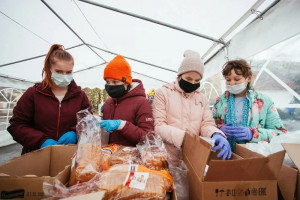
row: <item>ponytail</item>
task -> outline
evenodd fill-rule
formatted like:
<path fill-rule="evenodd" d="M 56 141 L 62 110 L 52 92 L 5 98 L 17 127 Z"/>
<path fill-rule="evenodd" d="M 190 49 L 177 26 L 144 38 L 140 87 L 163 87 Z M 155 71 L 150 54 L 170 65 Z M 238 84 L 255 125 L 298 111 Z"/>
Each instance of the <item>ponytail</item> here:
<path fill-rule="evenodd" d="M 56 86 L 51 79 L 52 72 L 51 71 L 51 65 L 56 64 L 54 63 L 58 60 L 73 61 L 73 65 L 74 64 L 74 60 L 71 54 L 64 50 L 63 46 L 59 44 L 55 44 L 51 46 L 50 49 L 47 54 L 44 63 L 44 67 L 42 71 L 42 77 L 44 76 L 44 78 L 42 84 L 43 89 L 48 88 L 46 87 L 55 88 Z"/>

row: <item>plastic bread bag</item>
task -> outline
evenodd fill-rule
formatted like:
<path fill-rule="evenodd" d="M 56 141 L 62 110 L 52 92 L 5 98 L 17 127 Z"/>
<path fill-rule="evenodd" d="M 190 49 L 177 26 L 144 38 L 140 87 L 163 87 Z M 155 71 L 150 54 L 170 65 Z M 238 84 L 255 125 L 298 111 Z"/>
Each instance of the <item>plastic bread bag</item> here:
<path fill-rule="evenodd" d="M 101 145 L 103 146 L 108 144 L 109 143 L 109 139 L 110 133 L 106 131 L 107 130 L 103 127 L 102 129 L 101 127 Z"/>
<path fill-rule="evenodd" d="M 137 148 L 136 147 L 124 146 L 120 146 L 111 156 L 109 160 L 109 165 L 112 166 L 118 164 L 141 164 L 141 161 L 139 152 Z"/>
<path fill-rule="evenodd" d="M 92 178 L 100 171 L 102 154 L 101 153 L 101 134 L 99 122 L 87 109 L 77 112 L 77 124 L 76 128 L 78 137 L 78 143 L 77 150 L 72 160 L 71 173 L 69 184 L 71 186 L 75 184 L 88 181 Z"/>
<path fill-rule="evenodd" d="M 280 151 L 284 149 L 282 145 L 280 144 L 285 143 L 287 143 L 300 144 L 300 132 L 298 131 L 294 132 L 288 132 L 285 134 L 280 135 L 276 137 L 273 137 L 271 141 L 270 140 L 271 152 L 276 152 Z M 291 159 L 288 154 L 289 153 L 286 153 L 284 159 L 284 164 L 285 164 L 293 168 L 297 169 L 297 167 L 293 161 Z"/>
<path fill-rule="evenodd" d="M 76 130 L 78 137 L 78 144 L 86 144 L 91 143 L 96 144 L 101 146 L 101 134 L 100 123 L 95 116 L 94 116 L 86 109 L 84 110 L 80 111 L 77 114 L 77 121 Z"/>
<path fill-rule="evenodd" d="M 110 133 L 107 132 L 104 126 L 102 129 L 101 127 L 101 144 L 102 146 L 107 145 L 108 145 L 109 141 L 109 137 Z M 102 119 L 101 118 L 100 116 L 95 116 L 95 117 L 99 122 L 100 123 Z"/>
<path fill-rule="evenodd" d="M 164 170 L 158 171 L 149 169 L 144 166 L 140 165 L 114 165 L 106 171 L 99 173 L 87 182 L 79 183 L 75 185 L 68 187 L 64 186 L 59 180 L 55 179 L 54 184 L 50 184 L 44 181 L 43 187 L 44 195 L 53 197 L 51 199 L 63 198 L 85 194 L 100 191 L 104 191 L 105 193 L 103 200 L 122 199 L 122 200 L 141 199 L 145 199 L 149 200 L 152 199 L 165 200 L 168 192 L 173 192 L 173 180 L 171 175 L 168 171 Z"/>
<path fill-rule="evenodd" d="M 150 132 L 145 135 L 145 137 L 136 145 L 140 153 L 142 162 L 145 166 L 151 169 L 157 170 L 166 169 L 168 168 L 168 164 L 167 160 L 168 158 L 168 154 L 164 145 L 162 138 L 158 135 L 153 132 Z"/>
<path fill-rule="evenodd" d="M 275 137 L 273 137 L 269 143 L 264 141 L 260 141 L 257 143 L 247 143 L 245 147 L 253 151 L 261 154 L 265 156 L 267 156 L 273 153 L 275 153 L 283 150 L 284 149 L 282 145 L 280 144 L 285 143 L 292 143 L 299 144 L 300 142 L 300 132 L 288 132 L 285 134 L 279 135 Z M 286 152 L 284 160 L 284 164 L 285 164 L 291 167 L 296 168 L 296 166 L 290 158 Z"/>
<path fill-rule="evenodd" d="M 97 185 L 98 189 L 105 192 L 104 200 L 117 199 L 127 200 L 136 199 L 159 199 L 164 200 L 166 196 L 167 192 L 173 192 L 173 181 L 172 177 L 168 171 L 164 170 L 157 171 L 153 170 L 141 165 L 123 165 L 114 165 L 107 171 L 102 172 Z"/>
<path fill-rule="evenodd" d="M 103 147 L 102 146 L 101 152 L 102 150 L 102 156 L 101 167 L 101 171 L 106 170 L 108 170 L 110 166 L 110 159 L 113 153 L 117 151 L 120 147 L 120 145 L 114 144 L 110 144 L 112 145 L 107 145 Z"/>
<path fill-rule="evenodd" d="M 44 181 L 43 184 L 43 191 L 45 196 L 51 196 L 48 198 L 44 198 L 49 200 L 65 198 L 73 196 L 81 195 L 99 191 L 99 190 L 97 186 L 98 180 L 99 182 L 100 173 L 87 182 L 79 183 L 75 185 L 68 187 L 63 184 L 57 179 L 54 180 L 54 183 L 52 183 Z"/>
<path fill-rule="evenodd" d="M 180 160 L 178 165 L 171 165 L 170 164 L 169 169 L 173 178 L 176 192 L 177 198 L 180 200 L 189 200 L 189 193 L 188 174 L 188 169 L 183 160 Z"/>

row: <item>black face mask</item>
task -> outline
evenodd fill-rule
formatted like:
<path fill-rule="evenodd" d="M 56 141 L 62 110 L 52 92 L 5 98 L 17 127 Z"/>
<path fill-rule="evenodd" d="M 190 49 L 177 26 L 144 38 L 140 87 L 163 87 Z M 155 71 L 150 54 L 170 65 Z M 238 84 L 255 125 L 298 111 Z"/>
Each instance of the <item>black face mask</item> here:
<path fill-rule="evenodd" d="M 127 91 L 124 86 L 124 84 L 120 85 L 111 85 L 105 84 L 105 88 L 109 96 L 113 98 L 119 98 L 123 96 L 123 95 L 127 93 Z"/>
<path fill-rule="evenodd" d="M 179 81 L 179 85 L 182 90 L 186 93 L 190 93 L 196 90 L 200 87 L 200 83 L 193 84 L 181 78 Z"/>

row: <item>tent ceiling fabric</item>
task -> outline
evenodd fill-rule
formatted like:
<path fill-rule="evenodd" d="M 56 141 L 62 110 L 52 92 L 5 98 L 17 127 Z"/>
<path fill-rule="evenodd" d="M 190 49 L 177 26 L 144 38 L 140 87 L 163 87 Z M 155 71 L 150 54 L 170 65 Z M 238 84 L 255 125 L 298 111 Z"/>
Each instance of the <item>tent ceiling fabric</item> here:
<path fill-rule="evenodd" d="M 242 31 L 238 34 L 236 36 L 231 42 L 232 47 L 229 51 L 229 56 L 233 58 L 238 57 L 249 57 L 254 55 L 276 44 L 294 36 L 300 33 L 300 1 L 286 0 L 288 1 L 281 1 L 264 16 L 264 20 L 258 20 Z M 241 49 L 237 50 L 236 46 L 246 46 L 249 40 L 253 38 L 254 34 L 256 42 L 248 48 Z M 276 25 L 273 25 L 275 21 Z M 259 30 L 265 30 L 260 32 Z M 268 27 L 267 29 L 263 27 Z"/>
<path fill-rule="evenodd" d="M 109 61 L 115 56 L 99 49 L 102 49 L 129 57 L 164 68 L 176 71 L 183 57 L 184 50 L 189 49 L 197 51 L 202 55 L 213 45 L 213 41 L 202 38 L 186 33 L 126 15 L 109 10 L 80 1 L 60 0 L 49 0 L 45 1 L 29 0 L 25 1 L 19 0 L 0 0 L 0 20 L 1 34 L 0 41 L 2 45 L 0 51 L 0 73 L 9 76 L 24 79 L 35 82 L 42 79 L 41 75 L 44 59 L 43 57 L 1 67 L 1 65 L 46 54 L 52 44 L 56 43 L 63 44 L 66 48 L 78 45 L 80 46 L 69 50 L 75 60 L 74 74 L 74 78 L 78 84 L 84 87 L 104 87 L 103 74 L 104 63 Z M 214 0 L 208 1 L 190 0 L 184 1 L 176 0 L 158 1 L 160 0 L 147 1 L 133 0 L 129 2 L 118 0 L 105 0 L 96 2 L 119 9 L 196 32 L 218 39 L 243 15 L 258 1 L 254 0 L 238 0 L 226 1 Z M 139 62 L 128 60 L 132 68 L 134 78 L 142 79 L 147 89 L 160 87 L 164 83 L 175 79 L 176 73 Z M 47 5 L 66 23 L 78 34 L 79 38 L 49 9 Z M 88 47 L 82 43 L 93 45 Z M 274 1 L 268 0 L 268 5 Z"/>
<path fill-rule="evenodd" d="M 235 37 L 231 40 L 228 49 L 227 47 L 229 59 L 245 58 L 245 59 L 255 55 L 281 42 L 300 34 L 300 1 L 286 0 L 288 1 L 281 1 L 277 4 L 267 13 L 263 16 L 263 20 L 257 20 L 235 35 Z M 226 56 L 224 51 L 222 51 L 217 55 L 215 56 L 213 60 L 206 65 L 206 76 L 208 77 L 212 75 L 221 71 L 221 68 L 225 61 Z M 300 58 L 298 57 L 299 53 L 296 57 Z"/>

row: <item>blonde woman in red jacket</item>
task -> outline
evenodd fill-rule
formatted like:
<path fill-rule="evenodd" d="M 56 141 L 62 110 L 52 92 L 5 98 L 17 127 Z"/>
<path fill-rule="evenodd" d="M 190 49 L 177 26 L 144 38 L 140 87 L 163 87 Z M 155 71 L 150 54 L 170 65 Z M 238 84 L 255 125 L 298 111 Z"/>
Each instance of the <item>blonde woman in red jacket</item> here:
<path fill-rule="evenodd" d="M 76 119 L 76 113 L 81 110 L 92 107 L 86 95 L 79 86 L 77 86 L 72 76 L 74 61 L 72 55 L 63 49 L 63 45 L 55 44 L 51 46 L 51 47 L 45 59 L 44 67 L 42 73 L 44 77 L 43 81 L 41 83 L 37 83 L 32 87 L 28 88 L 26 92 L 21 97 L 13 111 L 13 115 L 10 121 L 10 125 L 7 130 L 9 131 L 15 141 L 23 145 L 22 154 L 41 148 L 51 145 L 70 144 L 74 144 L 77 142 L 76 129 L 77 120 Z"/>

